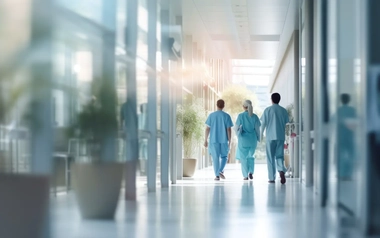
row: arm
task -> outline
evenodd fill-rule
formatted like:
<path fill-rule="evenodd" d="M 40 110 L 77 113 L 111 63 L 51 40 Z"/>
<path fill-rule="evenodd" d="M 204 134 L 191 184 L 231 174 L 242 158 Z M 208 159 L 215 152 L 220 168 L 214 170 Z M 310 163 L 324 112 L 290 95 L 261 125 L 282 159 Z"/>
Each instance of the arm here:
<path fill-rule="evenodd" d="M 206 126 L 205 133 L 205 137 L 204 146 L 207 147 L 208 147 L 208 143 L 207 140 L 209 136 L 210 131 L 210 127 Z"/>
<path fill-rule="evenodd" d="M 228 128 L 227 128 L 228 142 L 229 147 L 231 143 L 231 127 L 230 127 Z"/>
<path fill-rule="evenodd" d="M 236 120 L 235 124 L 233 128 L 235 132 L 236 134 L 238 130 L 238 129 L 241 124 L 240 119 L 240 114 L 239 114 Z"/>
<path fill-rule="evenodd" d="M 261 128 L 260 137 L 260 141 L 263 141 L 264 137 L 264 135 L 265 125 L 262 125 Z"/>
<path fill-rule="evenodd" d="M 257 138 L 260 143 L 261 139 L 261 135 L 260 133 L 261 131 L 260 132 L 261 129 L 260 127 L 261 125 L 260 121 L 257 116 L 257 120 L 255 124 L 255 130 Z"/>
<path fill-rule="evenodd" d="M 260 119 L 261 121 L 261 126 L 260 137 L 260 141 L 263 141 L 264 136 L 263 136 L 266 125 L 266 110 L 264 110 L 264 112 Z"/>

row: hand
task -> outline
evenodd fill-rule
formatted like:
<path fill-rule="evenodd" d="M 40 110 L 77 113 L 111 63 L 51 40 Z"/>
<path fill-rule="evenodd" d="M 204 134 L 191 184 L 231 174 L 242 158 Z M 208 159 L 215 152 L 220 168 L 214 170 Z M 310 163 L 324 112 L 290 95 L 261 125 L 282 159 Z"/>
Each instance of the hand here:
<path fill-rule="evenodd" d="M 206 147 L 208 147 L 208 142 L 206 140 L 204 143 L 204 147 L 208 148 Z"/>

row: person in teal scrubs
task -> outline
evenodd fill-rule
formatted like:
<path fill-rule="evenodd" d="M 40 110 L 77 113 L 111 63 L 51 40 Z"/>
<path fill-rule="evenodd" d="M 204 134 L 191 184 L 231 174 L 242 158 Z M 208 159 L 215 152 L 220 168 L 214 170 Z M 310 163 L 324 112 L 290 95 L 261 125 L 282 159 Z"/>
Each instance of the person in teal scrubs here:
<path fill-rule="evenodd" d="M 261 123 L 257 115 L 253 113 L 252 101 L 248 100 L 244 100 L 243 106 L 244 112 L 239 114 L 236 121 L 235 126 L 241 132 L 237 133 L 238 135 L 238 144 L 236 154 L 236 159 L 240 160 L 242 172 L 244 180 L 253 179 L 254 167 L 254 154 L 257 146 L 257 142 L 260 141 L 260 127 Z"/>
<path fill-rule="evenodd" d="M 204 146 L 209 148 L 208 149 L 212 157 L 215 177 L 215 180 L 225 179 L 223 171 L 225 166 L 227 162 L 227 158 L 229 151 L 231 140 L 231 127 L 234 125 L 229 114 L 223 111 L 225 104 L 224 100 L 221 99 L 217 101 L 217 110 L 209 115 L 206 121 L 205 138 Z M 209 136 L 209 143 L 207 140 Z"/>
<path fill-rule="evenodd" d="M 351 120 L 356 118 L 356 112 L 355 108 L 349 105 L 350 99 L 350 94 L 342 94 L 341 97 L 342 106 L 338 108 L 337 112 L 338 118 L 338 142 L 337 140 L 338 148 L 338 175 L 340 179 L 345 180 L 350 180 L 352 177 L 354 166 L 355 151 L 354 130 L 347 125 L 347 121 L 351 119 Z"/>
<path fill-rule="evenodd" d="M 266 108 L 261 118 L 262 125 L 261 130 L 261 134 L 263 138 L 264 129 L 266 132 L 266 146 L 267 162 L 269 183 L 274 183 L 276 174 L 276 167 L 279 173 L 281 180 L 282 185 L 286 182 L 285 175 L 286 169 L 284 165 L 284 153 L 285 131 L 285 127 L 289 120 L 287 110 L 279 105 L 281 98 L 280 94 L 276 93 L 271 94 L 272 106 Z"/>

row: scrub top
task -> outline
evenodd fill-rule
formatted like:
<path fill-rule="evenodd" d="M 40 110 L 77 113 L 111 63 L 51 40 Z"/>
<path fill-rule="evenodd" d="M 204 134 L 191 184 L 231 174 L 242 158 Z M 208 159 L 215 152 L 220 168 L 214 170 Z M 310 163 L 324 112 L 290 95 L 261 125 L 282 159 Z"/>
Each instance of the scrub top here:
<path fill-rule="evenodd" d="M 339 131 L 338 138 L 338 144 L 342 147 L 348 148 L 352 149 L 354 146 L 354 131 L 347 127 L 346 123 L 344 122 L 348 119 L 352 119 L 356 118 L 356 112 L 355 108 L 352 107 L 347 105 L 344 105 L 339 108 L 337 112 L 339 120 L 338 127 Z"/>
<path fill-rule="evenodd" d="M 262 126 L 262 130 L 266 129 L 266 138 L 268 141 L 271 140 L 285 140 L 285 127 L 289 120 L 288 114 L 286 109 L 282 107 L 277 104 L 273 104 L 273 105 L 265 109 L 263 114 L 261 118 Z"/>
<path fill-rule="evenodd" d="M 233 127 L 233 123 L 231 118 L 229 114 L 221 110 L 219 110 L 210 114 L 205 122 L 208 127 L 210 127 L 210 136 L 209 143 L 228 143 L 228 139 L 227 128 Z"/>
<path fill-rule="evenodd" d="M 255 114 L 254 114 L 250 117 L 247 111 L 244 112 L 239 114 L 236 121 L 236 127 L 238 127 L 242 124 L 242 132 L 238 138 L 239 139 L 238 144 L 244 147 L 250 147 L 256 145 L 257 141 L 259 141 L 260 135 L 260 126 L 261 124 L 259 119 L 257 115 Z"/>

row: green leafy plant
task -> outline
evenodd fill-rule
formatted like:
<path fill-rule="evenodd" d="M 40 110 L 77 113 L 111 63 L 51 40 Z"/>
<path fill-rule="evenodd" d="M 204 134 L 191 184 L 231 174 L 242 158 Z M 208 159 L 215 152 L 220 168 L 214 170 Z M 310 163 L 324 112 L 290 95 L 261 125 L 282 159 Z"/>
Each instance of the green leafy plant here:
<path fill-rule="evenodd" d="M 90 150 L 90 154 L 93 161 L 97 161 L 100 160 L 103 153 L 106 141 L 109 138 L 113 138 L 117 130 L 117 125 L 116 110 L 115 106 L 112 106 L 112 101 L 116 100 L 114 92 L 107 81 L 94 80 L 93 88 L 92 90 L 93 96 L 89 102 L 83 106 L 77 117 L 77 122 L 74 126 L 74 130 L 80 138 L 85 139 Z M 98 86 L 97 82 L 100 82 L 102 86 Z"/>
<path fill-rule="evenodd" d="M 224 110 L 230 114 L 234 120 L 237 116 L 237 115 L 243 111 L 242 107 L 242 103 L 247 99 L 252 101 L 253 107 L 253 112 L 259 116 L 259 118 L 263 111 L 259 108 L 258 104 L 258 100 L 256 95 L 245 87 L 240 85 L 231 85 L 229 86 L 223 90 L 222 94 L 222 98 L 226 103 Z"/>
<path fill-rule="evenodd" d="M 200 100 L 198 99 L 192 99 L 186 98 L 184 104 L 178 107 L 176 116 L 177 124 L 177 130 L 182 132 L 184 153 L 185 158 L 190 158 L 193 154 L 193 149 L 196 143 L 199 143 L 202 139 L 205 126 L 206 112 Z"/>

